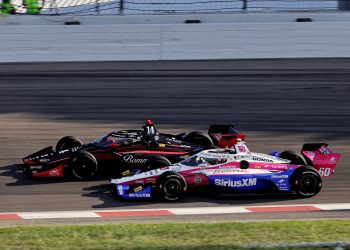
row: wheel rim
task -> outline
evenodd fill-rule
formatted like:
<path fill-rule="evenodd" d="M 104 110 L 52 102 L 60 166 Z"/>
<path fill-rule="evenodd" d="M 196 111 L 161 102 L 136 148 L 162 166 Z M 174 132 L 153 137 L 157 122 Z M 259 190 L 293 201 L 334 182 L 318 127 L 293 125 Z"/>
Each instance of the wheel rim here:
<path fill-rule="evenodd" d="M 309 195 L 316 193 L 318 186 L 318 181 L 315 175 L 310 174 L 306 174 L 300 178 L 299 184 L 300 186 L 300 191 L 302 194 Z"/>
<path fill-rule="evenodd" d="M 169 198 L 177 198 L 179 194 L 180 194 L 182 190 L 182 186 L 181 182 L 177 179 L 169 179 L 164 182 L 164 191 L 165 195 Z"/>
<path fill-rule="evenodd" d="M 77 178 L 82 179 L 87 178 L 93 176 L 96 170 L 96 167 L 93 161 L 89 158 L 79 159 L 78 165 L 77 163 L 73 168 L 73 173 Z"/>

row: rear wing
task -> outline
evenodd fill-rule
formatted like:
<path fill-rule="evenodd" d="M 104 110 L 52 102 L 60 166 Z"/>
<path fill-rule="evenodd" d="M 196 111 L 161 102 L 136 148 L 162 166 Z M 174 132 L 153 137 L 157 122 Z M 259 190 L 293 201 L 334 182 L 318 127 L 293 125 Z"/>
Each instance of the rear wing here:
<path fill-rule="evenodd" d="M 331 176 L 334 172 L 336 166 L 340 158 L 340 154 L 338 153 L 334 153 L 328 148 L 328 144 L 324 143 L 311 143 L 309 144 L 304 144 L 301 152 L 308 164 L 309 164 L 319 171 L 320 175 L 323 177 L 327 177 Z"/>
<path fill-rule="evenodd" d="M 210 137 L 213 141 L 215 145 L 223 148 L 227 147 L 231 147 L 235 145 L 239 139 L 243 141 L 245 139 L 245 135 L 240 133 L 235 130 L 233 125 L 211 125 L 209 128 L 208 133 Z"/>

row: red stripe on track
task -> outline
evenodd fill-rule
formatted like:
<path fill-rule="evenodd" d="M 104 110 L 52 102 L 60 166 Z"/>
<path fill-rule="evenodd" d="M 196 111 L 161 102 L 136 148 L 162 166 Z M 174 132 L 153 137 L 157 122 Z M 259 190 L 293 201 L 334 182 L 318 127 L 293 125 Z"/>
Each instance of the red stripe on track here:
<path fill-rule="evenodd" d="M 133 217 L 152 216 L 169 216 L 174 215 L 174 214 L 167 210 L 154 210 L 150 211 L 122 211 L 104 212 L 96 212 L 96 214 L 102 217 Z"/>
<path fill-rule="evenodd" d="M 321 209 L 314 206 L 284 206 L 282 207 L 253 207 L 245 208 L 248 210 L 252 212 L 290 212 L 307 211 L 317 211 L 321 210 Z"/>
<path fill-rule="evenodd" d="M 0 214 L 0 220 L 20 220 L 22 219 L 19 215 L 15 214 Z"/>

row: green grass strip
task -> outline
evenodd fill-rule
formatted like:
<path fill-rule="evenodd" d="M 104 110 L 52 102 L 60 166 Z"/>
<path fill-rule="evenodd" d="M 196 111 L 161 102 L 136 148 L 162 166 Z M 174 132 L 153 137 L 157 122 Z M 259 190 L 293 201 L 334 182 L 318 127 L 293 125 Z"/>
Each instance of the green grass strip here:
<path fill-rule="evenodd" d="M 350 220 L 324 220 L 320 221 L 282 221 L 276 222 L 239 222 L 206 224 L 202 223 L 185 223 L 133 224 L 93 225 L 34 225 L 28 225 L 0 227 L 0 249 L 105 249 L 143 249 L 147 250 L 158 249 L 198 249 L 202 250 L 211 249 L 234 249 L 241 244 L 261 244 L 328 241 L 332 242 L 339 241 L 350 241 Z"/>

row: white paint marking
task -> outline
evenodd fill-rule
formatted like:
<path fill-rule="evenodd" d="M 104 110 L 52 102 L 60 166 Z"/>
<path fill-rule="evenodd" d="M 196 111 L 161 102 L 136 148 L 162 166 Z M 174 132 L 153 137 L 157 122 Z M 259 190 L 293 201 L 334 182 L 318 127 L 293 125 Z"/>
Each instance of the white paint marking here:
<path fill-rule="evenodd" d="M 252 212 L 243 207 L 238 207 L 232 206 L 234 207 L 207 207 L 187 208 L 174 208 L 168 209 L 170 212 L 176 215 L 182 215 L 211 214 L 221 214 L 240 213 L 248 213 Z"/>
<path fill-rule="evenodd" d="M 55 212 L 28 212 L 18 213 L 18 215 L 24 219 L 56 219 L 63 218 L 61 219 L 70 218 L 96 218 L 100 217 L 93 211 L 59 211 Z"/>
<path fill-rule="evenodd" d="M 14 212 L 0 213 L 0 214 L 15 214 L 26 220 L 29 219 L 51 219 L 84 218 L 98 218 L 102 217 L 96 213 L 101 212 L 132 212 L 153 211 L 166 210 L 175 215 L 189 215 L 220 214 L 250 213 L 255 213 L 247 209 L 251 207 L 257 208 L 276 207 L 289 207 L 312 206 L 318 208 L 322 211 L 349 210 L 350 210 L 350 203 L 336 203 L 332 204 L 307 204 L 285 205 L 275 205 L 253 206 L 229 206 L 207 207 L 174 208 L 141 209 L 134 209 L 128 210 L 124 209 L 120 210 L 96 210 L 74 211 L 53 211 L 31 212 Z"/>
<path fill-rule="evenodd" d="M 334 204 L 317 204 L 317 207 L 321 209 L 322 210 L 328 211 L 333 210 L 350 210 L 350 203 L 336 203 Z"/>

